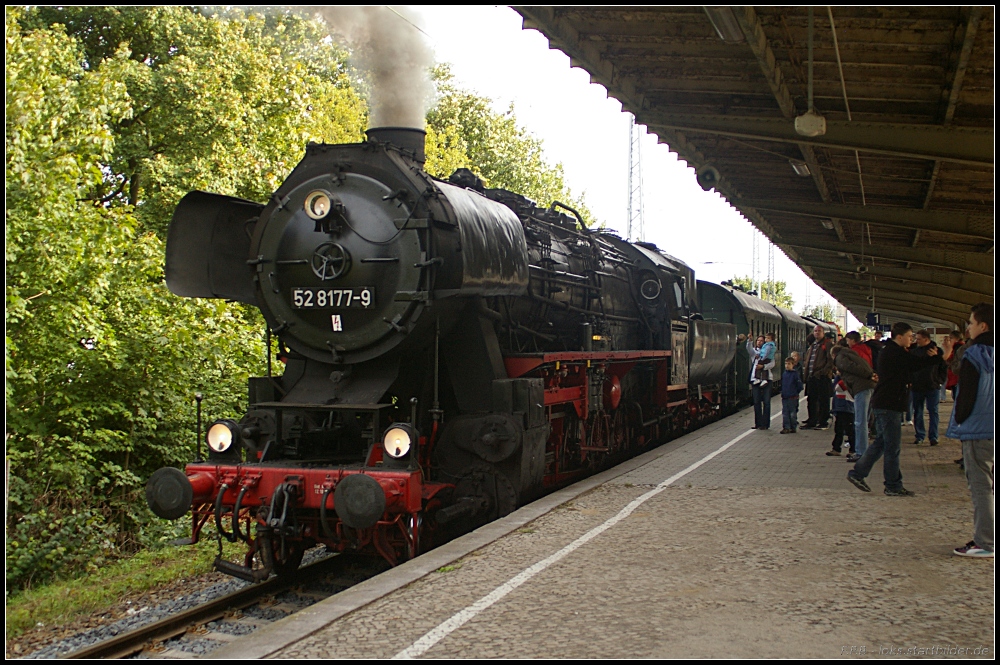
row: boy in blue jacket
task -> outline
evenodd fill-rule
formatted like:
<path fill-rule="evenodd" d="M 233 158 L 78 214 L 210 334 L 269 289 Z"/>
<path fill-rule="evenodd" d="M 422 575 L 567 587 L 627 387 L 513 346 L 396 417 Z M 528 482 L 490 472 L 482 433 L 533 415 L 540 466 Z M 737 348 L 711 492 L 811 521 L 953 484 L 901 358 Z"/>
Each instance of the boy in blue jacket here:
<path fill-rule="evenodd" d="M 784 362 L 785 369 L 782 375 L 782 402 L 783 428 L 779 434 L 794 433 L 797 431 L 799 396 L 803 388 L 803 382 L 800 374 L 796 369 L 796 360 L 789 356 Z"/>

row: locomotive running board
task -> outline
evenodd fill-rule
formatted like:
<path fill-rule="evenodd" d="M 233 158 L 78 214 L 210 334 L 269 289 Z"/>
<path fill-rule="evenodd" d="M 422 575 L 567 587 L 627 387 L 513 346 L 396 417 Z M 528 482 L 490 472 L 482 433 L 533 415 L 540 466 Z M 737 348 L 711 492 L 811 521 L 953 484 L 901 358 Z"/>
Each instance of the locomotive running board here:
<path fill-rule="evenodd" d="M 624 351 L 588 352 L 580 351 L 525 354 L 509 354 L 504 356 L 504 361 L 509 377 L 515 378 L 523 375 L 542 365 L 560 362 L 580 362 L 584 361 L 599 362 L 619 362 L 653 360 L 660 360 L 672 356 L 672 350 L 644 350 L 642 351 Z"/>

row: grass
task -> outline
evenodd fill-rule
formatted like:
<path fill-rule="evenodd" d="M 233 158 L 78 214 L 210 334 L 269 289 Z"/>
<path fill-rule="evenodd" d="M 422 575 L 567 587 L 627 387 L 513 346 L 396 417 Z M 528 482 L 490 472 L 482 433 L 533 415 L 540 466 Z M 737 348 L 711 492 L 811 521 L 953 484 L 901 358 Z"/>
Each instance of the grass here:
<path fill-rule="evenodd" d="M 217 545 L 214 539 L 203 537 L 196 546 L 170 547 L 153 551 L 143 551 L 130 558 L 115 562 L 94 573 L 72 580 L 57 582 L 24 591 L 8 598 L 6 604 L 6 640 L 16 639 L 40 623 L 46 626 L 61 625 L 83 616 L 101 613 L 109 609 L 126 597 L 140 594 L 156 587 L 181 579 L 210 572 L 217 552 Z M 245 545 L 224 543 L 224 551 L 227 558 L 242 561 Z"/>
<path fill-rule="evenodd" d="M 446 573 L 454 571 L 459 569 L 462 567 L 462 563 L 458 563 L 450 564 L 440 568 L 435 572 L 442 573 Z"/>

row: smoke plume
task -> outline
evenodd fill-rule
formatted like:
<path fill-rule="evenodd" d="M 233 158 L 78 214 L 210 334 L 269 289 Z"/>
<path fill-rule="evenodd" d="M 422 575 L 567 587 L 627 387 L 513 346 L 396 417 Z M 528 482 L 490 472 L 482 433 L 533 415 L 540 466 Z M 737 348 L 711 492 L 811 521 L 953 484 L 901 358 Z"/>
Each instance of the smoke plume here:
<path fill-rule="evenodd" d="M 342 37 L 353 51 L 352 59 L 357 67 L 370 75 L 370 127 L 400 126 L 423 129 L 425 122 L 425 104 L 433 92 L 428 76 L 428 71 L 434 61 L 432 51 L 417 28 L 417 18 L 405 9 L 380 6 L 359 7 L 325 6 L 305 8 L 311 13 L 321 16 L 333 34 Z"/>

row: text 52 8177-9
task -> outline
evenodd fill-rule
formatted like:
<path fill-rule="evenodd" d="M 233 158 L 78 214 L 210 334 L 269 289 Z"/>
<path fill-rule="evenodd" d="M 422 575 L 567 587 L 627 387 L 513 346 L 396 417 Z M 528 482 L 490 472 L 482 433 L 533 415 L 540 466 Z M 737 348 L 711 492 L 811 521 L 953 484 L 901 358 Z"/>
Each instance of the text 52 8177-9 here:
<path fill-rule="evenodd" d="M 294 309 L 325 309 L 348 308 L 368 308 L 374 303 L 374 289 L 370 287 L 362 287 L 350 289 L 331 289 L 312 287 L 300 287 L 291 289 L 291 301 Z"/>

